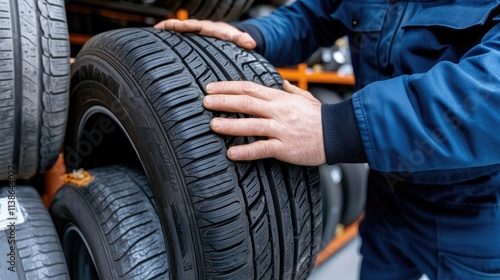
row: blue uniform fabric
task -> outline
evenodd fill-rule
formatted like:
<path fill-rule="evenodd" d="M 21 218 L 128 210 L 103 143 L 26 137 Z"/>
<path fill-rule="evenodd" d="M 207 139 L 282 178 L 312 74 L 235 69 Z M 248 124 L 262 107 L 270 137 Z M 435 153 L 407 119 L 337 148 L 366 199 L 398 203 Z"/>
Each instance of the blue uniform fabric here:
<path fill-rule="evenodd" d="M 361 279 L 408 280 L 413 279 L 417 280 L 424 272 L 430 279 L 447 280 L 455 279 L 464 280 L 500 279 L 500 208 L 498 202 L 500 200 L 499 173 L 480 177 L 470 181 L 452 185 L 423 185 L 406 182 L 391 186 L 382 174 L 375 171 L 370 171 L 365 218 L 359 228 L 363 243 L 360 251 L 364 257 L 361 272 Z"/>
<path fill-rule="evenodd" d="M 371 168 L 365 217 L 359 230 L 364 242 L 361 251 L 364 257 L 360 279 L 418 279 L 423 272 L 433 279 L 500 279 L 500 25 L 500 0 L 409 0 L 405 1 L 377 0 L 300 0 L 288 7 L 283 7 L 267 17 L 245 21 L 239 27 L 257 38 L 258 50 L 275 65 L 290 65 L 303 61 L 320 46 L 330 46 L 339 36 L 348 35 L 356 81 L 356 91 L 352 99 L 335 105 L 323 105 L 322 111 L 325 148 L 328 163 L 367 161 Z"/>
<path fill-rule="evenodd" d="M 253 26 L 261 32 L 265 45 L 263 55 L 275 65 L 288 65 L 302 61 L 320 46 L 330 45 L 339 37 L 345 34 L 349 35 L 357 92 L 353 95 L 352 104 L 363 148 L 371 168 L 384 172 L 405 172 L 404 180 L 425 183 L 450 183 L 474 178 L 500 169 L 500 148 L 497 132 L 500 128 L 500 116 L 496 109 L 500 107 L 500 16 L 498 11 L 499 1 L 470 0 L 430 0 L 426 1 L 352 0 L 337 1 L 325 0 L 296 1 L 291 7 L 284 7 L 267 17 L 245 21 L 244 24 Z M 350 137 L 339 129 L 324 129 L 325 146 L 328 163 L 332 164 L 349 157 L 344 147 L 337 147 L 332 139 Z M 335 121 L 333 114 L 323 114 L 323 126 L 327 127 Z M 333 111 L 330 104 L 323 111 Z"/>

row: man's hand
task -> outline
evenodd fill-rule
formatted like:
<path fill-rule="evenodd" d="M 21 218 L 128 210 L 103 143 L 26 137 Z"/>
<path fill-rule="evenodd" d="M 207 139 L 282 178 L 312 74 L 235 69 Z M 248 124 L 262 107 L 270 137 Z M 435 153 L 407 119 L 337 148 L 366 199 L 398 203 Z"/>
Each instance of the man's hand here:
<path fill-rule="evenodd" d="M 191 19 L 182 21 L 175 19 L 170 19 L 159 22 L 153 28 L 182 32 L 189 32 L 233 42 L 240 47 L 247 49 L 253 49 L 256 47 L 256 43 L 252 37 L 247 33 L 243 32 L 229 24 L 224 22 L 216 22 L 205 20 L 199 20 Z"/>
<path fill-rule="evenodd" d="M 283 91 L 244 81 L 210 83 L 206 90 L 209 95 L 205 96 L 203 103 L 206 109 L 218 111 L 241 113 L 258 116 L 260 118 L 229 119 L 223 118 L 214 118 L 210 124 L 213 131 L 222 134 L 236 136 L 263 136 L 269 138 L 244 145 L 234 146 L 228 150 L 228 157 L 232 160 L 253 160 L 273 157 L 286 162 L 301 165 L 320 165 L 326 161 L 323 141 L 321 107 L 321 103 L 308 92 L 300 89 L 285 81 L 283 87 Z"/>

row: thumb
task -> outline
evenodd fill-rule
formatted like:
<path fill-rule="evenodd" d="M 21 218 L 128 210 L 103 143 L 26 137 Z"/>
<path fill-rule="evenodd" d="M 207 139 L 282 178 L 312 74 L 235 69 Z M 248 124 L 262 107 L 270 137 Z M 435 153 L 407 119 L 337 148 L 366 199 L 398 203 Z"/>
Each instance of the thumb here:
<path fill-rule="evenodd" d="M 255 41 L 248 33 L 244 32 L 238 35 L 236 39 L 235 37 L 234 43 L 240 47 L 247 49 L 254 49 L 256 46 L 257 45 Z"/>

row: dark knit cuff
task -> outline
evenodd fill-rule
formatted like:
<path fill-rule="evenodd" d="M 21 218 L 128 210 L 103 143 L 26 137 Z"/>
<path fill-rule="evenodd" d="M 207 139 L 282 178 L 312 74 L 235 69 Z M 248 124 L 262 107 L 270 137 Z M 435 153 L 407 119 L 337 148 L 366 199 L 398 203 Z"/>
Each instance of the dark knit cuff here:
<path fill-rule="evenodd" d="M 326 158 L 327 164 L 348 163 L 362 163 L 367 161 L 366 155 L 358 129 L 351 98 L 340 103 L 334 104 L 322 104 L 322 117 L 323 135 Z"/>

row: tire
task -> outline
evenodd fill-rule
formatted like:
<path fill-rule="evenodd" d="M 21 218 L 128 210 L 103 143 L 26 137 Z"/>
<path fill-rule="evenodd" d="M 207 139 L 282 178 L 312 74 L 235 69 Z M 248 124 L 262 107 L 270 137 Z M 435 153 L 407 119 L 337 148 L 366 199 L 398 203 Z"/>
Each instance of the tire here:
<path fill-rule="evenodd" d="M 9 196 L 14 190 L 17 203 L 17 220 L 14 220 L 14 225 L 10 227 L 10 222 L 8 219 L 9 228 L 1 227 L 2 234 L 0 234 L 0 268 L 2 271 L 1 279 L 10 279 L 14 280 L 23 279 L 48 279 L 65 280 L 69 278 L 62 249 L 53 223 L 37 192 L 33 187 L 27 186 L 15 186 L 14 188 L 4 187 L 0 188 L 0 201 L 1 224 L 5 225 L 3 219 L 11 216 L 6 212 L 10 200 Z M 20 211 L 25 222 L 23 222 L 19 213 Z"/>
<path fill-rule="evenodd" d="M 321 103 L 326 104 L 335 104 L 341 102 L 342 100 L 338 93 L 330 89 L 322 87 L 311 87 L 309 90 L 311 94 L 321 102 Z"/>
<path fill-rule="evenodd" d="M 339 164 L 343 174 L 343 183 L 344 203 L 342 212 L 341 223 L 348 226 L 355 222 L 360 217 L 363 212 L 366 200 L 367 190 L 367 185 L 368 169 L 366 164 Z"/>
<path fill-rule="evenodd" d="M 343 208 L 343 203 L 342 176 L 343 176 L 342 171 L 338 165 L 330 165 L 324 164 L 319 167 L 320 180 L 322 189 L 323 217 L 323 230 L 322 239 L 320 247 L 320 251 L 327 247 L 336 236 L 336 229 L 341 220 L 341 216 Z"/>
<path fill-rule="evenodd" d="M 205 85 L 216 80 L 249 80 L 277 88 L 281 86 L 282 79 L 273 67 L 255 52 L 242 50 L 228 42 L 194 35 L 173 33 L 151 29 L 121 29 L 94 36 L 82 49 L 73 65 L 70 108 L 67 138 L 66 162 L 69 168 L 81 166 L 88 168 L 119 157 L 129 160 L 135 157 L 146 172 L 159 208 L 173 273 L 179 279 L 306 279 L 313 268 L 321 239 L 321 196 L 317 168 L 293 166 L 270 159 L 251 162 L 231 162 L 226 158 L 227 147 L 256 140 L 252 138 L 217 136 L 208 127 L 213 114 L 202 107 Z M 125 151 L 132 151 L 132 155 L 123 158 Z M 228 114 L 232 117 L 244 117 L 237 114 Z"/>
<path fill-rule="evenodd" d="M 293 3 L 294 2 L 296 1 L 292 0 L 270 0 L 269 3 L 277 7 L 281 6 L 282 5 L 289 5 Z"/>
<path fill-rule="evenodd" d="M 110 166 L 88 171 L 95 178 L 88 185 L 81 187 L 68 184 L 59 189 L 54 198 L 50 211 L 58 231 L 68 266 L 71 279 L 174 279 L 170 273 L 168 258 L 160 222 L 150 186 L 144 174 L 136 169 L 124 166 Z"/>
<path fill-rule="evenodd" d="M 266 4 L 263 4 L 259 5 L 255 5 L 250 8 L 247 13 L 248 17 L 251 18 L 257 18 L 266 16 L 270 14 L 275 10 L 276 10 L 276 7 L 271 5 Z"/>
<path fill-rule="evenodd" d="M 174 10 L 182 8 L 187 10 L 190 18 L 204 19 L 218 21 L 228 21 L 236 19 L 245 13 L 251 6 L 254 1 L 252 0 L 179 0 L 175 1 L 169 0 L 163 0 L 164 5 L 169 9 Z"/>
<path fill-rule="evenodd" d="M 64 5 L 64 0 L 0 0 L 0 135 L 0 180 L 7 180 L 7 175 L 8 166 L 16 166 L 18 179 L 27 179 L 48 169 L 54 164 L 63 142 L 68 104 L 69 71 L 69 46 Z"/>

